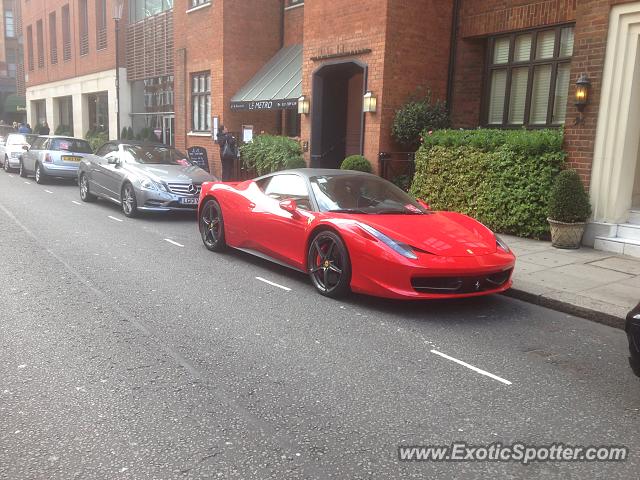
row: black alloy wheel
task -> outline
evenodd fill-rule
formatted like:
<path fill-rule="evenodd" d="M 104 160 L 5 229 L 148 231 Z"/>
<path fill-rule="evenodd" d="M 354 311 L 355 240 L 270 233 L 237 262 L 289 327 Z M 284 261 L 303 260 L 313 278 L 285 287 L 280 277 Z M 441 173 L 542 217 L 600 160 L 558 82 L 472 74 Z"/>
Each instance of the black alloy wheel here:
<path fill-rule="evenodd" d="M 3 164 L 3 168 L 5 172 L 9 173 L 11 169 L 10 169 L 8 157 L 6 155 Z"/>
<path fill-rule="evenodd" d="M 23 165 L 23 161 L 21 159 L 19 169 L 19 176 L 23 178 L 25 178 L 27 177 L 27 173 Z"/>
<path fill-rule="evenodd" d="M 215 252 L 223 252 L 226 248 L 226 244 L 223 218 L 221 208 L 216 200 L 212 199 L 206 201 L 201 210 L 199 222 L 199 227 L 202 239 L 205 246 L 208 250 Z"/>
<path fill-rule="evenodd" d="M 307 261 L 308 270 L 312 283 L 321 294 L 328 297 L 336 298 L 344 295 L 350 291 L 351 271 L 351 265 L 347 249 L 339 235 L 331 231 L 322 231 L 315 236 L 310 244 Z"/>

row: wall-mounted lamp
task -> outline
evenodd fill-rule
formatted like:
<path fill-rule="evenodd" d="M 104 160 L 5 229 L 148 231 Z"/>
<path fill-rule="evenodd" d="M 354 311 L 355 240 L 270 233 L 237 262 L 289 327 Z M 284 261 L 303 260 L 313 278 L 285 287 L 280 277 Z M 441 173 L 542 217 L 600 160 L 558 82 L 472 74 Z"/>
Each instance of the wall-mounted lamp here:
<path fill-rule="evenodd" d="M 582 114 L 589 102 L 589 95 L 590 91 L 591 83 L 587 74 L 583 73 L 579 77 L 576 82 L 575 101 L 575 105 L 579 113 L 579 115 L 575 122 L 576 125 L 583 122 L 583 118 Z"/>
<path fill-rule="evenodd" d="M 298 114 L 304 115 L 308 115 L 310 111 L 310 103 L 309 99 L 305 96 L 304 95 L 298 98 Z"/>
<path fill-rule="evenodd" d="M 367 91 L 363 98 L 363 113 L 375 113 L 377 110 L 377 98 L 371 91 Z"/>

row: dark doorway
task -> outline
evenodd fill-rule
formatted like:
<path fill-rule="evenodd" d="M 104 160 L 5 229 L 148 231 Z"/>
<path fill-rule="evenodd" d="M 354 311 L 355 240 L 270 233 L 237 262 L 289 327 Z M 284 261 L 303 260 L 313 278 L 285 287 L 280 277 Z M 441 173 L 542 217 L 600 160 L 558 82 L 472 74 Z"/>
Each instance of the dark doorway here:
<path fill-rule="evenodd" d="M 362 154 L 363 144 L 364 117 L 362 110 L 366 79 L 366 67 L 354 62 L 348 62 L 323 66 L 314 75 L 313 81 L 311 166 L 318 168 L 339 168 L 342 161 L 347 155 Z"/>

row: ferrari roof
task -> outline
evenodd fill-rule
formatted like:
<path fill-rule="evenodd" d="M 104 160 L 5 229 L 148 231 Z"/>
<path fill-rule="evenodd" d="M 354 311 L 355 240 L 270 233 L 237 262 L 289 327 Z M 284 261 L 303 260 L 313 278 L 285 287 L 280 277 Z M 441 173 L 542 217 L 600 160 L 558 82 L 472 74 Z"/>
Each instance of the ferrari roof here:
<path fill-rule="evenodd" d="M 367 175 L 376 176 L 369 173 L 357 171 L 349 170 L 334 169 L 312 168 L 300 168 L 298 169 L 294 169 L 276 172 L 274 172 L 279 174 L 284 173 L 297 173 L 302 175 L 308 178 L 312 177 L 321 176 L 336 176 L 359 175 Z"/>

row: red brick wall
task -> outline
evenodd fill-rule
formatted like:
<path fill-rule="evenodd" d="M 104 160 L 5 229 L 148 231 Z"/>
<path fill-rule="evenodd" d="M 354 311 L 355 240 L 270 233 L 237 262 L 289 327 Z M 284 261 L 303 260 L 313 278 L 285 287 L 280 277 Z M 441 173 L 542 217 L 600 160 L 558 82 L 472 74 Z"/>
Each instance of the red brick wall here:
<path fill-rule="evenodd" d="M 303 40 L 304 14 L 304 4 L 302 5 L 285 11 L 284 26 L 285 30 L 284 35 L 284 45 L 289 46 L 297 44 L 302 44 Z"/>
<path fill-rule="evenodd" d="M 565 148 L 569 155 L 569 166 L 579 172 L 585 184 L 589 185 L 590 179 L 599 106 L 610 9 L 612 5 L 628 3 L 632 0 L 461 0 L 452 111 L 452 119 L 455 126 L 470 128 L 478 126 L 481 121 L 480 114 L 483 91 L 486 37 L 499 33 L 571 22 L 575 22 L 575 39 L 565 133 Z M 578 113 L 573 103 L 575 91 L 575 81 L 581 73 L 587 73 L 592 85 L 590 93 L 591 104 L 586 108 L 581 125 L 573 125 Z"/>
<path fill-rule="evenodd" d="M 230 100 L 280 49 L 281 3 L 276 1 L 248 0 L 241 2 L 229 0 L 213 0 L 212 6 L 188 14 L 180 8 L 174 8 L 175 48 L 176 52 L 175 73 L 176 147 L 185 149 L 191 146 L 201 146 L 207 148 L 211 170 L 219 175 L 221 171 L 219 149 L 208 136 L 190 134 L 191 124 L 191 111 L 190 74 L 202 71 L 211 71 L 212 87 L 212 116 L 219 116 L 220 122 L 232 132 L 240 132 L 242 125 L 253 125 L 256 134 L 262 131 L 275 132 L 279 129 L 280 115 L 279 111 L 255 112 L 231 112 Z"/>
<path fill-rule="evenodd" d="M 210 136 L 189 136 L 191 128 L 191 74 L 204 71 L 210 71 L 212 84 L 212 115 L 221 115 L 223 84 L 222 80 L 223 62 L 222 20 L 223 16 L 223 0 L 214 0 L 211 6 L 188 13 L 177 2 L 174 11 L 174 41 L 175 57 L 174 66 L 175 112 L 176 120 L 175 143 L 178 148 L 183 149 L 193 146 L 201 146 L 207 148 L 211 171 L 220 174 L 219 159 L 216 153 L 218 149 L 213 143 Z"/>
<path fill-rule="evenodd" d="M 360 61 L 368 66 L 368 89 L 381 97 L 383 90 L 383 79 L 386 34 L 385 15 L 380 14 L 387 11 L 387 0 L 357 0 L 340 3 L 339 15 L 336 14 L 336 6 L 323 0 L 306 0 L 304 10 L 304 32 L 303 75 L 302 91 L 304 95 L 311 96 L 313 75 L 321 66 L 332 62 L 351 59 Z M 376 165 L 377 156 L 380 149 L 380 127 L 381 115 L 367 115 L 365 122 L 365 140 L 364 155 Z M 334 53 L 338 50 L 343 51 L 351 51 L 363 49 L 372 49 L 369 53 L 329 60 L 313 61 L 312 57 Z M 311 141 L 311 114 L 302 117 L 301 128 L 303 141 Z M 312 99 L 311 109 L 315 108 Z"/>
<path fill-rule="evenodd" d="M 34 70 L 28 71 L 26 38 L 24 45 L 24 62 L 27 78 L 26 83 L 27 87 L 89 74 L 107 70 L 115 68 L 115 36 L 114 23 L 112 16 L 115 0 L 107 0 L 107 48 L 96 51 L 96 9 L 95 1 L 88 0 L 87 4 L 88 12 L 89 51 L 87 55 L 80 56 L 79 45 L 79 33 L 78 4 L 77 0 L 30 0 L 22 3 L 22 22 L 25 33 L 28 26 L 32 26 L 33 32 L 34 58 Z M 62 6 L 69 4 L 71 35 L 71 60 L 63 61 Z M 56 29 L 58 60 L 56 65 L 51 65 L 50 46 L 49 13 L 56 11 Z M 43 20 L 44 59 L 44 68 L 38 68 L 38 60 L 36 34 L 36 24 L 38 20 Z M 127 8 L 125 3 L 120 32 L 120 39 L 122 58 L 124 60 L 125 30 L 127 22 Z"/>
<path fill-rule="evenodd" d="M 393 141 L 391 134 L 392 125 L 396 110 L 418 91 L 431 90 L 434 99 L 446 100 L 450 48 L 453 2 L 438 0 L 389 0 L 387 31 L 385 50 L 384 90 L 381 114 L 381 137 L 380 146 L 382 151 L 398 151 L 403 149 Z"/>

